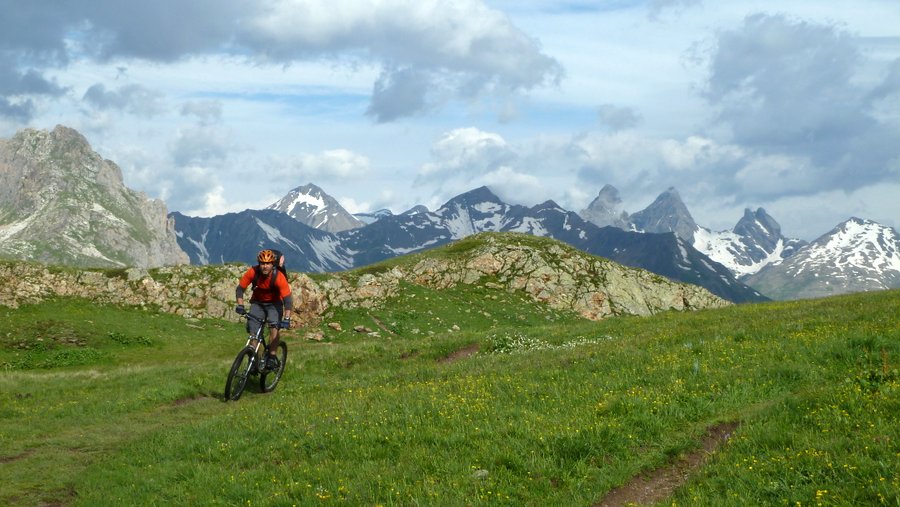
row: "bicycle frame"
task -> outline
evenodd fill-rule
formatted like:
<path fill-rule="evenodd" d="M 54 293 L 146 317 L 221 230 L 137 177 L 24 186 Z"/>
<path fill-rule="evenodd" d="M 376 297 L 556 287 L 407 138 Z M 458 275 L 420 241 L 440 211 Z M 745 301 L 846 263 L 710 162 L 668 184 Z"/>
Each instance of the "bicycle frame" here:
<path fill-rule="evenodd" d="M 254 316 L 247 313 L 242 316 L 248 320 L 253 320 L 260 324 L 255 334 L 249 334 L 245 346 L 253 348 L 254 352 L 253 357 L 253 364 L 250 366 L 261 371 L 265 369 L 265 358 L 269 351 L 269 347 L 266 338 L 267 333 L 265 330 L 267 324 L 265 320 Z M 260 354 L 260 345 L 262 345 L 262 350 L 263 354 Z"/>

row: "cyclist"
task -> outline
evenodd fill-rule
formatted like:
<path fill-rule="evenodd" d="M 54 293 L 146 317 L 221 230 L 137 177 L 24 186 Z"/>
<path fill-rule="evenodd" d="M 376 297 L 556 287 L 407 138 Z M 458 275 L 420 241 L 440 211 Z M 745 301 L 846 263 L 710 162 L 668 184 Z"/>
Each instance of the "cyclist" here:
<path fill-rule="evenodd" d="M 257 258 L 258 264 L 248 269 L 240 279 L 236 289 L 236 313 L 243 315 L 246 311 L 244 305 L 244 293 L 248 286 L 252 286 L 252 291 L 249 314 L 261 320 L 248 319 L 248 330 L 251 334 L 255 334 L 262 321 L 268 323 L 270 330 L 270 342 L 269 355 L 266 360 L 266 369 L 275 370 L 280 366 L 276 354 L 279 341 L 279 329 L 286 329 L 290 327 L 290 321 L 292 306 L 292 298 L 291 289 L 284 273 L 275 268 L 276 254 L 271 250 L 267 249 L 259 252 Z"/>

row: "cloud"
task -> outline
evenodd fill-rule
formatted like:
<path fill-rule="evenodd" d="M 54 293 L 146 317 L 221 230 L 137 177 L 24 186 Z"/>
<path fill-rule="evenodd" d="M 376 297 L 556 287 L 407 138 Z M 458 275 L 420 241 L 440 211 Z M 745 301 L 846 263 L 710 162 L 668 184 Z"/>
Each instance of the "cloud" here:
<path fill-rule="evenodd" d="M 481 176 L 472 187 L 489 186 L 498 197 L 509 203 L 531 203 L 542 202 L 548 199 L 546 188 L 542 179 L 530 174 L 517 171 L 508 166 L 502 166 L 491 172 Z"/>
<path fill-rule="evenodd" d="M 425 164 L 420 168 L 417 182 L 421 184 L 450 177 L 459 177 L 471 179 L 484 173 L 492 171 L 517 159 L 517 154 L 500 135 L 479 130 L 475 128 L 461 128 L 446 133 L 432 146 L 431 153 L 432 161 Z"/>
<path fill-rule="evenodd" d="M 223 129 L 211 126 L 190 126 L 179 129 L 174 140 L 170 146 L 170 155 L 175 165 L 179 167 L 219 165 L 227 159 L 235 147 L 228 133 Z"/>
<path fill-rule="evenodd" d="M 610 104 L 604 104 L 599 107 L 598 113 L 600 122 L 611 131 L 615 132 L 635 127 L 640 123 L 641 119 L 640 115 L 631 108 L 621 107 Z"/>
<path fill-rule="evenodd" d="M 20 68 L 18 61 L 10 51 L 0 50 L 0 116 L 28 123 L 35 113 L 35 104 L 31 97 L 59 97 L 65 94 L 69 89 L 60 85 L 54 80 L 47 79 L 39 72 L 32 68 Z"/>
<path fill-rule="evenodd" d="M 222 118 L 223 106 L 221 101 L 213 100 L 205 100 L 203 101 L 195 101 L 187 102 L 183 104 L 180 111 L 182 116 L 191 116 L 197 118 L 201 125 L 208 125 L 219 122 Z"/>
<path fill-rule="evenodd" d="M 20 121 L 26 123 L 33 117 L 35 108 L 32 100 L 28 99 L 21 101 L 14 102 L 0 96 L 0 117 L 4 117 Z"/>
<path fill-rule="evenodd" d="M 349 58 L 365 58 L 381 62 L 382 72 L 373 88 L 373 98 L 367 114 L 382 123 L 437 107 L 450 98 L 469 99 L 485 95 L 505 95 L 556 82 L 562 77 L 562 68 L 556 60 L 541 53 L 538 43 L 513 25 L 506 16 L 476 0 L 449 2 L 426 0 L 415 2 L 391 0 L 375 3 L 335 0 L 326 7 L 318 2 L 293 3 L 280 2 L 270 13 L 255 18 L 243 42 L 274 60 L 287 61 L 313 54 L 337 54 Z"/>
<path fill-rule="evenodd" d="M 653 21 L 657 21 L 661 16 L 663 11 L 671 9 L 679 12 L 692 6 L 700 4 L 700 0 L 650 0 L 648 7 L 648 18 Z"/>
<path fill-rule="evenodd" d="M 123 86 L 115 90 L 107 90 L 104 84 L 98 83 L 88 88 L 83 97 L 84 101 L 94 108 L 101 111 L 116 110 L 144 117 L 153 117 L 165 111 L 162 94 L 148 89 L 142 86 L 132 84 Z"/>
<path fill-rule="evenodd" d="M 432 209 L 459 194 L 481 186 L 487 186 L 504 201 L 512 204 L 533 205 L 555 197 L 548 192 L 557 178 L 566 179 L 571 173 L 565 169 L 572 160 L 571 146 L 535 141 L 526 146 L 510 145 L 501 135 L 469 127 L 452 130 L 440 137 L 431 148 L 430 161 L 421 166 L 415 182 L 416 187 L 427 186 L 432 195 L 425 204 Z"/>
<path fill-rule="evenodd" d="M 0 97 L 10 98 L 9 89 L 26 76 L 33 86 L 44 82 L 48 91 L 53 85 L 42 76 L 47 69 L 64 67 L 75 58 L 101 62 L 122 62 L 131 59 L 168 63 L 210 55 L 231 55 L 259 64 L 289 65 L 294 62 L 327 59 L 346 62 L 377 63 L 383 71 L 374 86 L 368 114 L 380 123 L 424 112 L 452 99 L 465 100 L 489 96 L 503 97 L 559 81 L 563 71 L 557 61 L 541 52 L 539 43 L 520 30 L 502 13 L 474 0 L 447 2 L 439 0 L 362 2 L 351 0 L 162 0 L 154 3 L 135 0 L 76 0 L 60 3 L 1 1 L 0 6 L 5 14 L 0 22 L 0 46 L 25 58 L 7 62 L 7 72 L 0 71 Z M 100 103 L 112 101 L 98 96 Z"/>
<path fill-rule="evenodd" d="M 427 99 L 432 80 L 425 72 L 410 68 L 383 70 L 374 86 L 371 102 L 366 114 L 373 117 L 379 122 L 388 122 L 406 116 L 425 111 L 432 100 Z"/>
<path fill-rule="evenodd" d="M 874 182 L 897 179 L 896 164 L 892 163 L 900 154 L 900 145 L 896 141 L 900 133 L 896 124 L 885 123 L 874 114 L 873 100 L 897 91 L 896 68 L 892 66 L 882 84 L 867 89 L 859 78 L 865 59 L 854 37 L 834 26 L 793 19 L 780 15 L 757 14 L 747 17 L 739 28 L 719 33 L 716 47 L 709 59 L 709 77 L 704 96 L 718 111 L 718 121 L 729 129 L 733 143 L 768 156 L 793 158 L 802 162 L 792 171 L 802 177 L 783 180 L 783 192 L 811 193 L 829 189 L 854 189 Z M 785 174 L 777 164 L 765 174 Z M 753 196 L 753 191 L 748 189 L 746 195 Z"/>
<path fill-rule="evenodd" d="M 180 209 L 183 209 L 185 214 L 194 215 L 208 215 L 213 210 L 220 213 L 224 211 L 222 204 L 225 200 L 223 196 L 223 187 L 218 178 L 218 170 L 213 167 L 207 167 L 196 165 L 189 165 L 178 168 L 177 173 L 170 172 L 162 176 L 160 186 L 165 189 L 166 199 L 181 203 Z M 234 203 L 230 203 L 233 210 Z"/>
<path fill-rule="evenodd" d="M 286 185 L 297 186 L 311 182 L 339 182 L 349 179 L 357 179 L 368 175 L 372 170 L 370 158 L 345 149 L 334 149 L 315 154 L 306 154 L 290 157 L 272 157 L 269 161 L 269 169 L 272 174 Z"/>
<path fill-rule="evenodd" d="M 750 155 L 738 146 L 718 143 L 714 140 L 700 136 L 691 136 L 684 140 L 649 138 L 630 131 L 611 134 L 595 133 L 573 139 L 566 151 L 574 158 L 568 163 L 572 167 L 577 167 L 578 180 L 599 190 L 606 182 L 632 193 L 657 193 L 670 186 L 714 189 L 718 192 L 733 193 L 735 188 L 733 174 L 746 163 Z"/>

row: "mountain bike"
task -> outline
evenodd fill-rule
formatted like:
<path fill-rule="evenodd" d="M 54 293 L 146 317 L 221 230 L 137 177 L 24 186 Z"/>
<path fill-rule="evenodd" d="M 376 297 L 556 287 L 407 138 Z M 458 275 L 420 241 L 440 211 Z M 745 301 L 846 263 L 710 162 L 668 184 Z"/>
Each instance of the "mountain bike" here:
<path fill-rule="evenodd" d="M 249 314 L 242 315 L 244 319 L 253 320 L 260 324 L 255 334 L 249 334 L 244 348 L 239 352 L 232 365 L 227 378 L 224 394 L 225 401 L 235 401 L 239 399 L 244 390 L 249 379 L 258 376 L 261 392 L 270 392 L 275 389 L 284 371 L 287 354 L 287 347 L 284 340 L 280 340 L 277 347 L 277 355 L 279 362 L 278 368 L 274 370 L 266 370 L 266 361 L 270 348 L 266 338 L 269 332 L 265 321 Z"/>

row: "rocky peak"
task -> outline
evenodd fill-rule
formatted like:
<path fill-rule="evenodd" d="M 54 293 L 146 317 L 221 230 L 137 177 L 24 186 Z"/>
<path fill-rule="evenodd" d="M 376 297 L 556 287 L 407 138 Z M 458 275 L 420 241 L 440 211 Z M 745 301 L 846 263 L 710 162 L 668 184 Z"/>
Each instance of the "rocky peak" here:
<path fill-rule="evenodd" d="M 627 213 L 621 209 L 622 200 L 621 200 L 618 189 L 607 183 L 600 191 L 595 199 L 583 210 L 578 214 L 584 219 L 601 227 L 608 226 L 618 227 L 627 231 L 630 227 L 630 221 Z"/>
<path fill-rule="evenodd" d="M 75 130 L 58 125 L 52 132 L 25 128 L 10 139 L 0 141 L 0 256 L 57 264 L 87 267 L 154 267 L 188 262 L 188 257 L 177 245 L 173 225 L 167 218 L 167 211 L 162 201 L 153 200 L 124 186 L 120 168 L 93 151 L 85 138 Z"/>
<path fill-rule="evenodd" d="M 333 233 L 344 231 L 364 226 L 365 223 L 348 212 L 333 198 L 316 185 L 310 183 L 293 189 L 281 199 L 265 208 L 284 212 L 296 220 L 311 227 Z"/>
<path fill-rule="evenodd" d="M 745 209 L 743 217 L 738 222 L 732 231 L 742 237 L 750 238 L 767 251 L 771 252 L 776 246 L 779 240 L 783 239 L 780 225 L 760 207 L 753 213 L 749 208 Z"/>
<path fill-rule="evenodd" d="M 694 234 L 698 227 L 674 186 L 670 188 L 659 195 L 653 203 L 643 210 L 631 215 L 631 221 L 637 229 L 645 232 L 658 233 L 672 232 L 689 243 L 694 243 Z"/>
<path fill-rule="evenodd" d="M 467 207 L 483 203 L 504 205 L 503 201 L 497 196 L 485 185 L 459 195 L 450 200 L 442 206 L 442 208 Z"/>

